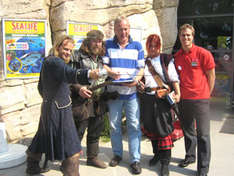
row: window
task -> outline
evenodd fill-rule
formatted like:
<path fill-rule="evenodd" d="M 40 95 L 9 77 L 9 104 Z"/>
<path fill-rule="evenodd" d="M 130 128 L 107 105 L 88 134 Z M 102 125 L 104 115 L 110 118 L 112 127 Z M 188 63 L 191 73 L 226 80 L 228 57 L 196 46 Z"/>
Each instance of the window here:
<path fill-rule="evenodd" d="M 178 28 L 183 24 L 188 23 L 194 26 L 195 30 L 195 35 L 194 42 L 198 45 L 210 50 L 214 57 L 216 64 L 216 78 L 214 94 L 216 96 L 224 96 L 227 92 L 231 92 L 233 94 L 234 89 L 233 82 L 233 74 L 232 51 L 234 47 L 232 43 L 233 39 L 234 4 L 234 0 L 188 0 L 181 0 L 178 9 Z M 177 52 L 180 47 L 180 43 L 178 37 L 173 52 Z M 234 96 L 232 96 L 232 97 L 234 101 Z"/>
<path fill-rule="evenodd" d="M 205 15 L 222 14 L 233 13 L 233 9 L 232 4 L 234 3 L 233 0 L 193 0 L 180 0 L 180 2 L 178 10 L 178 16 L 187 16 L 202 15 L 207 14 Z"/>

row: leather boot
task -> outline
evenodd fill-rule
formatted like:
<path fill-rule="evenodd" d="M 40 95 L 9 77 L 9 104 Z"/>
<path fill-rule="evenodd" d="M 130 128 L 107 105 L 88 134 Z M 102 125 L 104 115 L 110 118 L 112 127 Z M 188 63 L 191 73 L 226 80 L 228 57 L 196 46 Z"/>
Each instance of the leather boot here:
<path fill-rule="evenodd" d="M 169 176 L 169 162 L 165 162 L 162 160 L 160 161 L 161 163 L 160 176 Z"/>
<path fill-rule="evenodd" d="M 100 143 L 96 142 L 94 143 L 90 143 L 92 144 L 88 143 L 87 146 L 87 165 L 96 167 L 101 168 L 107 168 L 107 166 L 103 161 L 98 159 L 97 154 L 98 156 L 99 144 Z"/>
<path fill-rule="evenodd" d="M 160 171 L 160 176 L 169 176 L 169 165 L 171 158 L 171 150 L 161 150 L 159 151 L 160 157 L 161 168 Z"/>
<path fill-rule="evenodd" d="M 41 159 L 42 155 L 41 153 L 33 153 L 28 150 L 26 152 L 27 156 L 26 163 L 27 161 L 26 172 L 27 174 L 34 175 L 46 172 L 50 171 L 49 170 L 46 166 L 46 168 L 41 168 L 39 164 Z"/>
<path fill-rule="evenodd" d="M 100 160 L 96 157 L 92 158 L 87 158 L 87 165 L 96 167 L 105 169 L 106 167 L 107 169 L 107 165 L 101 160 Z"/>
<path fill-rule="evenodd" d="M 154 157 L 150 159 L 149 162 L 149 166 L 153 166 L 157 164 L 159 160 L 159 155 L 157 154 L 153 156 Z"/>
<path fill-rule="evenodd" d="M 76 154 L 68 158 L 63 161 L 61 166 L 60 168 L 61 172 L 62 170 L 63 176 L 80 176 L 79 171 L 79 153 Z"/>
<path fill-rule="evenodd" d="M 159 156 L 158 145 L 158 140 L 151 140 L 151 142 L 153 150 L 154 155 L 153 158 L 149 160 L 149 166 L 153 166 L 157 164 L 159 160 Z"/>

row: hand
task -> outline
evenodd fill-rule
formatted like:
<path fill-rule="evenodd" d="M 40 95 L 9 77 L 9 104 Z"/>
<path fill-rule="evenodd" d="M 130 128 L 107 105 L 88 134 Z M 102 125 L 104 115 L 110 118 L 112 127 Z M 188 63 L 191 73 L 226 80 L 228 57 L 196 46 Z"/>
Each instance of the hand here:
<path fill-rule="evenodd" d="M 94 70 L 90 70 L 89 74 L 89 78 L 97 80 L 99 77 L 99 69 L 92 69 Z"/>
<path fill-rule="evenodd" d="M 137 90 L 141 93 L 143 93 L 145 88 L 145 86 L 143 82 L 142 81 L 138 81 L 137 88 Z"/>
<path fill-rule="evenodd" d="M 112 70 L 110 71 L 108 71 L 108 75 L 112 78 L 116 80 L 119 80 L 120 78 L 120 73 Z"/>
<path fill-rule="evenodd" d="M 180 100 L 180 95 L 178 94 L 173 94 L 173 98 L 177 104 Z"/>
<path fill-rule="evenodd" d="M 81 87 L 79 91 L 79 95 L 83 98 L 91 98 L 92 94 L 92 90 L 91 92 L 88 88 L 87 90 L 87 87 L 83 86 L 84 87 Z"/>

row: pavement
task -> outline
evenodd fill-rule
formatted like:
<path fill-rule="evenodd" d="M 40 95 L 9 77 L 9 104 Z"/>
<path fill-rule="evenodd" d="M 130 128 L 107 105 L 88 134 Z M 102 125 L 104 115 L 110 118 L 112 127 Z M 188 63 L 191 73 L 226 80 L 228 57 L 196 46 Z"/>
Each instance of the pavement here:
<path fill-rule="evenodd" d="M 210 167 L 209 176 L 234 176 L 234 165 L 233 161 L 234 157 L 234 113 L 227 110 L 225 106 L 225 102 L 219 99 L 212 99 L 211 106 L 211 142 L 212 150 Z M 80 176 L 132 176 L 130 171 L 129 166 L 128 143 L 125 135 L 123 139 L 124 151 L 123 159 L 119 166 L 113 167 L 109 167 L 105 169 L 101 169 L 89 166 L 86 165 L 86 157 L 85 153 L 86 149 L 85 145 L 85 141 L 82 141 L 82 145 L 84 150 L 84 154 L 80 160 Z M 180 160 L 184 158 L 185 154 L 184 145 L 184 139 L 182 138 L 174 143 L 174 147 L 172 150 L 172 160 L 169 167 L 170 171 L 170 176 L 196 176 L 196 163 L 192 164 L 185 168 L 181 168 L 177 166 Z M 159 162 L 156 166 L 150 167 L 148 165 L 149 160 L 152 158 L 152 149 L 150 141 L 146 138 L 143 137 L 141 143 L 141 160 L 142 172 L 139 176 L 159 176 L 160 168 Z M 26 166 L 25 162 L 24 164 L 11 168 L 5 169 L 0 170 L 0 176 L 26 176 L 25 172 Z M 99 158 L 103 160 L 108 164 L 112 157 L 112 153 L 111 146 L 110 142 L 100 142 L 100 149 Z M 59 169 L 60 162 L 49 162 L 50 170 L 49 172 L 37 175 L 35 176 L 63 176 Z M 25 139 L 25 141 L 29 141 L 32 139 Z"/>

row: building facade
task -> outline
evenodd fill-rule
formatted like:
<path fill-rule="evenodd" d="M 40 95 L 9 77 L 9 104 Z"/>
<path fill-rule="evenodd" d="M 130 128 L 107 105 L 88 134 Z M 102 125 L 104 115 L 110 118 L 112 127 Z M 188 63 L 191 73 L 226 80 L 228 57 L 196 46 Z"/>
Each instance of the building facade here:
<path fill-rule="evenodd" d="M 205 2 L 202 0 L 180 0 L 178 11 L 178 27 L 184 23 L 188 23 L 193 25 L 196 31 L 194 42 L 199 45 L 211 51 L 214 57 L 216 64 L 216 77 L 215 88 L 212 96 L 221 97 L 226 97 L 226 104 L 228 108 L 234 108 L 234 98 L 233 91 L 234 93 L 233 79 L 234 61 L 233 63 L 234 48 L 233 44 L 234 36 L 233 26 L 234 26 L 234 0 L 206 0 Z M 179 49 L 179 43 L 178 38 L 175 45 L 175 51 Z"/>
<path fill-rule="evenodd" d="M 150 34 L 156 33 L 162 37 L 163 41 L 163 47 L 164 51 L 171 52 L 177 35 L 177 9 L 179 0 L 101 0 L 97 1 L 91 0 L 82 1 L 78 0 L 74 0 L 70 1 L 66 0 L 17 0 L 13 2 L 12 0 L 0 0 L 0 78 L 0 120 L 5 123 L 8 141 L 12 142 L 29 137 L 34 134 L 37 129 L 40 112 L 41 97 L 39 95 L 37 89 L 38 78 L 26 78 L 23 74 L 21 78 L 15 78 L 20 72 L 30 72 L 40 67 L 35 66 L 40 64 L 35 59 L 44 55 L 46 56 L 53 43 L 59 35 L 67 33 L 67 22 L 82 23 L 94 23 L 98 25 L 105 35 L 105 39 L 113 36 L 113 25 L 115 18 L 121 16 L 126 16 L 129 20 L 131 28 L 141 32 L 136 34 L 141 41 L 144 47 L 146 39 Z M 20 33 L 27 29 L 33 32 L 31 29 L 40 29 L 35 27 L 35 23 L 28 23 L 27 20 L 42 20 L 45 21 L 45 26 L 47 30 L 41 33 L 36 33 L 40 40 L 34 40 L 34 34 L 30 34 L 30 38 L 19 39 Z M 26 20 L 24 23 L 14 23 L 14 29 L 19 29 L 18 33 L 14 33 L 10 30 L 8 34 L 2 32 L 6 30 L 2 22 L 8 19 Z M 10 48 L 15 46 L 24 46 L 33 52 L 21 52 Z M 44 48 L 44 44 L 40 41 L 45 41 L 41 34 L 46 34 L 46 42 L 45 47 L 47 52 L 42 51 L 40 48 Z M 8 75 L 13 75 L 12 79 L 7 79 L 6 71 Z M 3 44 L 3 36 L 6 40 Z M 14 37 L 10 40 L 9 35 Z M 7 53 L 6 48 L 11 50 Z M 22 62 L 26 63 L 26 67 Z M 11 71 L 8 74 L 7 70 Z"/>

